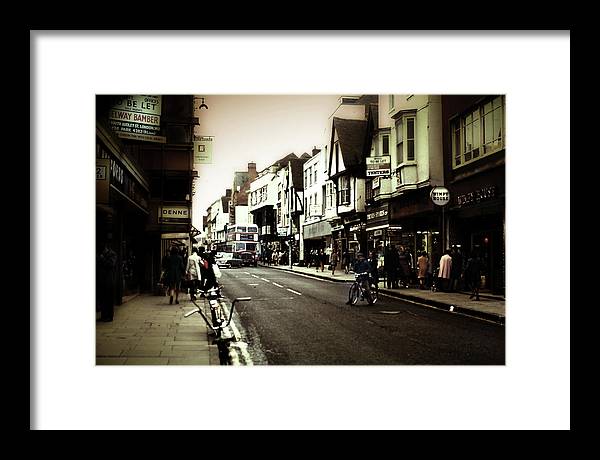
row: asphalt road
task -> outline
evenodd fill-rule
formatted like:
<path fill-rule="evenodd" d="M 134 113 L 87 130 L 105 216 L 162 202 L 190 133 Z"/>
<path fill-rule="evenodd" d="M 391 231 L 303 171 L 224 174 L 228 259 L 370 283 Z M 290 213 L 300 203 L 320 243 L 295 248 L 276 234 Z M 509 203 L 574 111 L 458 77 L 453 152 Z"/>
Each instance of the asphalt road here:
<path fill-rule="evenodd" d="M 226 298 L 252 296 L 252 301 L 237 304 L 234 317 L 243 345 L 247 345 L 247 355 L 253 364 L 290 365 L 505 365 L 505 330 L 502 326 L 409 303 L 399 299 L 381 296 L 376 304 L 370 306 L 364 300 L 353 306 L 345 305 L 350 284 L 328 281 L 263 267 L 223 269 L 220 281 Z"/>

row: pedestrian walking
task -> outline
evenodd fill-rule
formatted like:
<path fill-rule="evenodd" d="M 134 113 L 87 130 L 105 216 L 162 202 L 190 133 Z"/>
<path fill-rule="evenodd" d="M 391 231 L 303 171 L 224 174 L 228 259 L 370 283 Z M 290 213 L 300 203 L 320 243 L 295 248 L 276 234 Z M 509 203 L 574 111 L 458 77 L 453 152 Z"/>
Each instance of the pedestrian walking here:
<path fill-rule="evenodd" d="M 201 277 L 200 258 L 198 254 L 198 249 L 193 248 L 192 253 L 188 258 L 186 269 L 186 277 L 189 283 L 189 292 L 191 300 L 196 300 L 196 292 L 200 287 Z"/>
<path fill-rule="evenodd" d="M 458 248 L 454 247 L 451 254 L 452 260 L 450 290 L 452 292 L 459 290 L 460 286 L 460 279 L 463 273 L 462 261 L 462 257 Z"/>
<path fill-rule="evenodd" d="M 336 275 L 335 274 L 335 270 L 338 263 L 339 257 L 338 249 L 334 248 L 331 255 L 330 263 L 330 267 L 332 272 L 332 276 Z"/>
<path fill-rule="evenodd" d="M 384 257 L 384 270 L 386 274 L 386 287 L 391 289 L 392 288 L 397 288 L 397 279 L 398 263 L 396 250 L 394 245 L 392 244 L 385 248 Z"/>
<path fill-rule="evenodd" d="M 471 291 L 470 299 L 476 298 L 473 300 L 480 301 L 479 292 L 481 280 L 482 262 L 477 251 L 473 250 L 471 257 L 468 259 L 465 271 L 465 279 L 468 284 Z"/>
<path fill-rule="evenodd" d="M 342 259 L 342 263 L 344 270 L 345 274 L 348 274 L 350 269 L 349 265 L 350 265 L 349 257 L 349 253 L 347 249 L 343 252 Z"/>
<path fill-rule="evenodd" d="M 324 250 L 321 248 L 319 251 L 319 266 L 322 273 L 324 270 L 324 265 L 326 264 L 327 256 Z"/>
<path fill-rule="evenodd" d="M 113 321 L 114 311 L 115 289 L 115 272 L 118 256 L 111 246 L 112 242 L 112 235 L 108 234 L 106 239 L 104 247 L 97 260 L 98 268 L 98 276 L 97 295 L 100 306 L 101 316 L 100 320 L 104 322 L 109 322 Z"/>
<path fill-rule="evenodd" d="M 449 250 L 445 250 L 444 255 L 440 258 L 439 267 L 438 277 L 440 281 L 440 286 L 442 291 L 447 292 L 449 288 L 449 284 L 451 276 L 452 262 L 452 258 Z"/>
<path fill-rule="evenodd" d="M 170 250 L 170 254 L 163 258 L 162 267 L 165 271 L 165 280 L 168 287 L 170 299 L 168 304 L 173 304 L 173 292 L 175 295 L 175 303 L 179 304 L 178 298 L 180 289 L 181 281 L 185 272 L 185 267 L 181 256 L 176 246 L 172 246 Z"/>
<path fill-rule="evenodd" d="M 399 271 L 398 269 L 399 277 L 399 283 L 402 287 L 409 288 L 411 269 L 408 254 L 403 246 L 401 246 L 398 255 L 398 262 Z"/>
<path fill-rule="evenodd" d="M 421 290 L 425 289 L 425 283 L 427 275 L 429 264 L 427 254 L 424 250 L 420 255 L 417 261 L 418 270 L 418 274 L 419 288 Z"/>

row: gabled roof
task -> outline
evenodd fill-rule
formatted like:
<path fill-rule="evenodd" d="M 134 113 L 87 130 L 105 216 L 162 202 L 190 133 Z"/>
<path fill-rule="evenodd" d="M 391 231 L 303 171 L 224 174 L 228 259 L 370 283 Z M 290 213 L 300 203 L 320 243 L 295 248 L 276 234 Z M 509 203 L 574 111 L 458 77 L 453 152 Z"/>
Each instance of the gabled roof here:
<path fill-rule="evenodd" d="M 364 151 L 367 129 L 367 120 L 351 120 L 334 117 L 333 122 L 333 127 L 338 136 L 341 151 L 345 167 L 350 170 L 353 167 L 361 165 L 363 161 Z M 333 145 L 330 145 L 330 151 L 333 151 Z"/>
<path fill-rule="evenodd" d="M 297 190 L 303 190 L 303 164 L 309 159 L 311 155 L 305 154 L 298 158 L 290 160 L 291 167 L 292 171 L 292 181 L 293 187 Z"/>

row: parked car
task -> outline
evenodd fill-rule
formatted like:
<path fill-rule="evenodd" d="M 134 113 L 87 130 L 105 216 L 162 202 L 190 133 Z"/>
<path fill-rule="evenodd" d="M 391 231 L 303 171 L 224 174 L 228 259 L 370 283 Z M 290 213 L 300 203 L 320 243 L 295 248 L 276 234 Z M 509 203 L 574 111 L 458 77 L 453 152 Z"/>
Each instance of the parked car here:
<path fill-rule="evenodd" d="M 225 252 L 217 252 L 216 257 L 215 255 L 215 260 L 219 268 L 237 268 L 242 267 L 243 263 L 241 258 L 237 254 Z"/>
<path fill-rule="evenodd" d="M 258 262 L 258 257 L 256 253 L 254 252 L 246 251 L 240 253 L 240 257 L 242 261 L 242 265 L 245 266 L 252 266 L 256 267 Z"/>

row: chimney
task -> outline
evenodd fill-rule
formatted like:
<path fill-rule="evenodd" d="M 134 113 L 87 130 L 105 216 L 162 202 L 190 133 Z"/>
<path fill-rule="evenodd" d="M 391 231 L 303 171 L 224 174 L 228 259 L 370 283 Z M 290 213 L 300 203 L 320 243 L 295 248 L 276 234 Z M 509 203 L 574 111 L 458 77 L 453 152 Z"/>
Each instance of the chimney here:
<path fill-rule="evenodd" d="M 312 155 L 313 157 L 321 151 L 321 149 L 317 149 L 315 145 L 312 150 Z"/>
<path fill-rule="evenodd" d="M 249 163 L 248 164 L 248 178 L 251 182 L 252 181 L 257 178 L 256 163 L 252 162 L 251 162 Z"/>
<path fill-rule="evenodd" d="M 225 196 L 227 197 L 231 197 L 232 191 L 232 189 L 226 189 L 226 193 Z"/>

